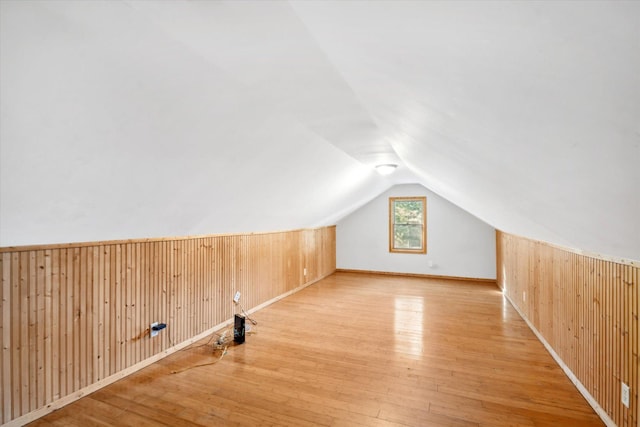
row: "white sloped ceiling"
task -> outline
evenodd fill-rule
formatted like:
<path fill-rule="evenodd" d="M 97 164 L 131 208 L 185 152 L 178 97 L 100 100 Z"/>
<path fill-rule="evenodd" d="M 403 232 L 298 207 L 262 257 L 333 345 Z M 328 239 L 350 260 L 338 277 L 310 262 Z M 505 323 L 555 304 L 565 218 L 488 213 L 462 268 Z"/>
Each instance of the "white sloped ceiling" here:
<path fill-rule="evenodd" d="M 0 245 L 8 245 L 227 232 L 276 230 L 333 223 L 396 183 L 418 182 L 495 227 L 524 236 L 627 259 L 640 260 L 640 2 L 390 2 L 28 1 L 1 1 L 0 76 Z M 398 172 L 386 179 L 371 169 L 377 163 L 398 163 Z"/>

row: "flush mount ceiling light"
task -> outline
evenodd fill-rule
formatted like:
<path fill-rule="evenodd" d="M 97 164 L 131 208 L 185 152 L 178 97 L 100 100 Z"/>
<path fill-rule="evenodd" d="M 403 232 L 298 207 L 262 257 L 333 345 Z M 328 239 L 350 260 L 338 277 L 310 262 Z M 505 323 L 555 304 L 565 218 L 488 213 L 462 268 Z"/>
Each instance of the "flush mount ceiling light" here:
<path fill-rule="evenodd" d="M 394 172 L 398 165 L 394 164 L 382 164 L 375 166 L 376 171 L 382 175 L 388 175 Z"/>

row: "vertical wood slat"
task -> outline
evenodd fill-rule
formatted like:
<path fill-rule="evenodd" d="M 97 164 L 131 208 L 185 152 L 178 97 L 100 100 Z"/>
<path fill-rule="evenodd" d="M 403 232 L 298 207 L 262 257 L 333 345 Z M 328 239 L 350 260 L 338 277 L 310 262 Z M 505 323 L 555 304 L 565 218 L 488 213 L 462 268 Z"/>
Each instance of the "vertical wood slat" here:
<path fill-rule="evenodd" d="M 12 302 L 11 291 L 12 287 L 11 276 L 11 254 L 4 253 L 0 255 L 0 269 L 1 273 L 0 277 L 2 286 L 0 302 L 2 305 L 1 336 L 2 334 L 1 377 L 3 394 L 0 405 L 0 408 L 3 414 L 1 419 L 2 423 L 6 423 L 11 419 L 13 410 L 12 405 L 12 392 L 13 388 L 12 381 L 11 350 L 12 312 Z"/>
<path fill-rule="evenodd" d="M 110 308 L 111 298 L 109 288 L 111 268 L 110 249 L 110 245 L 101 245 L 99 258 L 100 268 L 98 277 L 100 290 L 99 295 L 99 303 L 100 307 L 98 332 L 99 352 L 100 361 L 98 362 L 101 380 L 109 376 L 110 372 L 110 349 L 109 345 L 110 325 L 109 321 L 110 315 Z"/>
<path fill-rule="evenodd" d="M 2 393 L 0 397 L 0 424 L 27 417 L 34 411 L 57 407 L 54 402 L 71 395 L 79 395 L 82 390 L 206 331 L 232 317 L 237 310 L 232 301 L 235 290 L 241 290 L 243 307 L 248 310 L 335 272 L 335 226 L 315 229 L 273 233 L 94 243 L 16 248 L 0 248 L 0 302 L 2 309 L 0 320 L 0 382 Z M 167 329 L 154 339 L 149 338 L 148 329 L 152 321 L 167 323 Z"/>
<path fill-rule="evenodd" d="M 43 371 L 43 388 L 45 389 L 43 405 L 52 402 L 53 386 L 53 359 L 52 352 L 53 354 L 52 335 L 53 331 L 52 327 L 53 323 L 53 290 L 52 283 L 53 271 L 52 250 L 46 250 L 44 255 L 45 257 L 44 271 L 45 275 L 44 292 L 44 310 L 43 314 L 44 322 L 44 351 L 45 365 Z"/>
<path fill-rule="evenodd" d="M 13 404 L 12 411 L 12 419 L 22 414 L 22 402 L 20 393 L 22 388 L 21 367 L 21 330 L 20 325 L 22 320 L 21 293 L 22 273 L 20 269 L 20 263 L 21 253 L 11 253 L 11 295 L 10 299 L 12 306 L 11 318 L 12 326 L 9 346 L 12 350 L 12 354 L 10 359 L 12 392 L 12 400 Z M 3 385 L 3 392 L 7 389 Z M 3 313 L 7 309 L 3 307 Z"/>
<path fill-rule="evenodd" d="M 640 286 L 634 286 L 633 283 L 640 283 L 640 269 L 634 269 L 627 267 L 630 271 L 630 284 L 632 296 L 631 300 L 633 301 L 631 321 L 631 327 L 633 331 L 631 335 L 633 340 L 631 348 L 633 353 L 632 366 L 632 373 L 631 378 L 638 378 L 639 388 L 640 386 L 640 359 L 640 326 L 638 323 L 638 307 L 640 304 Z M 631 399 L 634 406 L 631 412 L 631 416 L 635 418 L 638 427 L 640 427 L 640 393 L 637 388 L 631 392 Z"/>
<path fill-rule="evenodd" d="M 54 265 L 52 279 L 52 286 L 54 290 L 53 299 L 53 316 L 52 331 L 53 359 L 52 402 L 57 400 L 61 397 L 62 379 L 62 366 L 63 360 L 62 356 L 63 348 L 63 344 L 61 332 L 64 330 L 62 318 L 63 302 L 62 284 L 64 279 L 62 266 L 63 258 L 61 249 L 53 249 L 53 263 Z"/>
<path fill-rule="evenodd" d="M 67 300 L 66 281 L 66 249 L 61 248 L 57 250 L 58 254 L 58 262 L 59 274 L 56 281 L 54 277 L 54 283 L 56 283 L 59 291 L 59 299 L 58 316 L 59 326 L 57 330 L 57 336 L 53 338 L 57 342 L 58 352 L 58 359 L 57 366 L 58 372 L 53 374 L 58 377 L 58 388 L 53 392 L 57 400 L 66 394 L 66 315 Z"/>
<path fill-rule="evenodd" d="M 29 263 L 30 253 L 20 253 L 20 282 L 19 291 L 21 294 L 20 317 L 20 321 L 19 325 L 24 325 L 19 328 L 21 338 L 19 344 L 19 348 L 21 356 L 21 368 L 20 372 L 21 386 L 21 404 L 23 412 L 30 411 L 30 402 L 29 398 L 30 384 L 30 372 L 33 372 L 29 368 L 30 364 L 29 357 L 30 352 L 29 333 L 32 326 L 29 320 L 29 304 L 30 294 Z"/>
<path fill-rule="evenodd" d="M 540 242 L 536 242 L 498 231 L 497 258 L 499 286 L 549 344 L 607 415 L 619 426 L 640 426 L 638 418 L 638 363 L 639 341 L 638 309 L 640 268 L 635 265 L 625 264 L 581 255 Z M 630 404 L 628 409 L 621 403 L 621 385 L 623 381 L 630 387 Z M 545 307 L 549 300 L 540 296 L 551 291 L 553 308 Z M 523 302 L 523 293 L 528 296 Z"/>
<path fill-rule="evenodd" d="M 38 268 L 36 258 L 39 251 L 34 251 L 29 254 L 27 267 L 29 284 L 28 289 L 27 301 L 28 307 L 28 346 L 29 350 L 28 355 L 28 363 L 31 369 L 28 370 L 28 390 L 29 402 L 28 407 L 32 410 L 37 407 L 37 380 L 36 375 L 38 370 L 37 347 L 37 286 L 38 282 L 37 277 Z"/>

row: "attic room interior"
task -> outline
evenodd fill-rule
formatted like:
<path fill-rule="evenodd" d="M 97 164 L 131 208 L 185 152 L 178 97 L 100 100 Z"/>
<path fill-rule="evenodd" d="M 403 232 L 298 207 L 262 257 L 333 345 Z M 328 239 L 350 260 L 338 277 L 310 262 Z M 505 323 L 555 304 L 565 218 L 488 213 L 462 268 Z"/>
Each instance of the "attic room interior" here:
<path fill-rule="evenodd" d="M 0 424 L 4 426 L 204 425 L 449 426 L 639 426 L 640 138 L 640 1 L 378 1 L 0 0 L 0 385 Z"/>

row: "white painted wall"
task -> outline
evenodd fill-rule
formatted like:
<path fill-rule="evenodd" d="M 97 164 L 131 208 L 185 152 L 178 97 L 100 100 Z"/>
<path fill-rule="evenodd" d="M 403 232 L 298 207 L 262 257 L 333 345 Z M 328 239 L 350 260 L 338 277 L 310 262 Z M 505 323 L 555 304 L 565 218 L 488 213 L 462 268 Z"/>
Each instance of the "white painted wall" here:
<path fill-rule="evenodd" d="M 640 135 L 637 129 L 640 115 L 640 25 L 640 1 L 481 2 L 473 1 L 284 2 L 0 0 L 0 246 L 273 230 L 333 224 L 394 184 L 419 183 L 490 225 L 509 233 L 611 257 L 640 261 Z M 398 172 L 384 179 L 372 171 L 376 163 L 398 163 Z"/>
<path fill-rule="evenodd" d="M 311 116 L 315 107 L 319 114 L 335 114 L 332 95 L 346 91 L 320 89 L 301 101 L 298 96 L 309 84 L 305 81 L 299 88 L 277 86 L 273 81 L 293 81 L 278 72 L 257 72 L 264 86 L 229 68 L 244 55 L 249 63 L 257 57 L 252 49 L 241 48 L 245 42 L 231 43 L 224 30 L 235 28 L 239 35 L 249 38 L 247 45 L 270 35 L 273 45 L 310 53 L 310 41 L 299 35 L 298 23 L 285 4 L 254 4 L 266 28 L 248 24 L 227 26 L 248 12 L 241 5 L 207 2 L 185 5 L 178 2 L 142 2 L 134 5 L 123 2 L 1 1 L 0 22 L 0 246 L 40 244 L 188 235 L 282 230 L 332 224 L 336 217 L 369 201 L 390 185 L 389 181 L 327 141 L 290 110 Z M 182 39 L 158 23 L 137 8 L 164 6 L 175 12 L 209 13 L 205 33 L 192 36 L 211 51 L 186 47 Z M 295 58 L 300 66 L 287 68 L 314 74 L 307 78 L 319 85 L 318 69 L 327 71 L 333 86 L 342 84 L 324 64 L 323 54 L 303 56 L 283 51 L 282 58 Z M 174 30 L 185 38 L 192 32 Z M 341 99 L 336 105 L 353 105 Z"/>
<path fill-rule="evenodd" d="M 463 210 L 457 207 L 419 184 L 395 185 L 394 186 L 337 223 L 337 268 L 342 269 L 350 269 L 465 277 L 496 279 L 495 264 L 495 229 Z M 411 254 L 389 253 L 388 248 L 388 197 L 427 196 L 427 254 Z"/>

